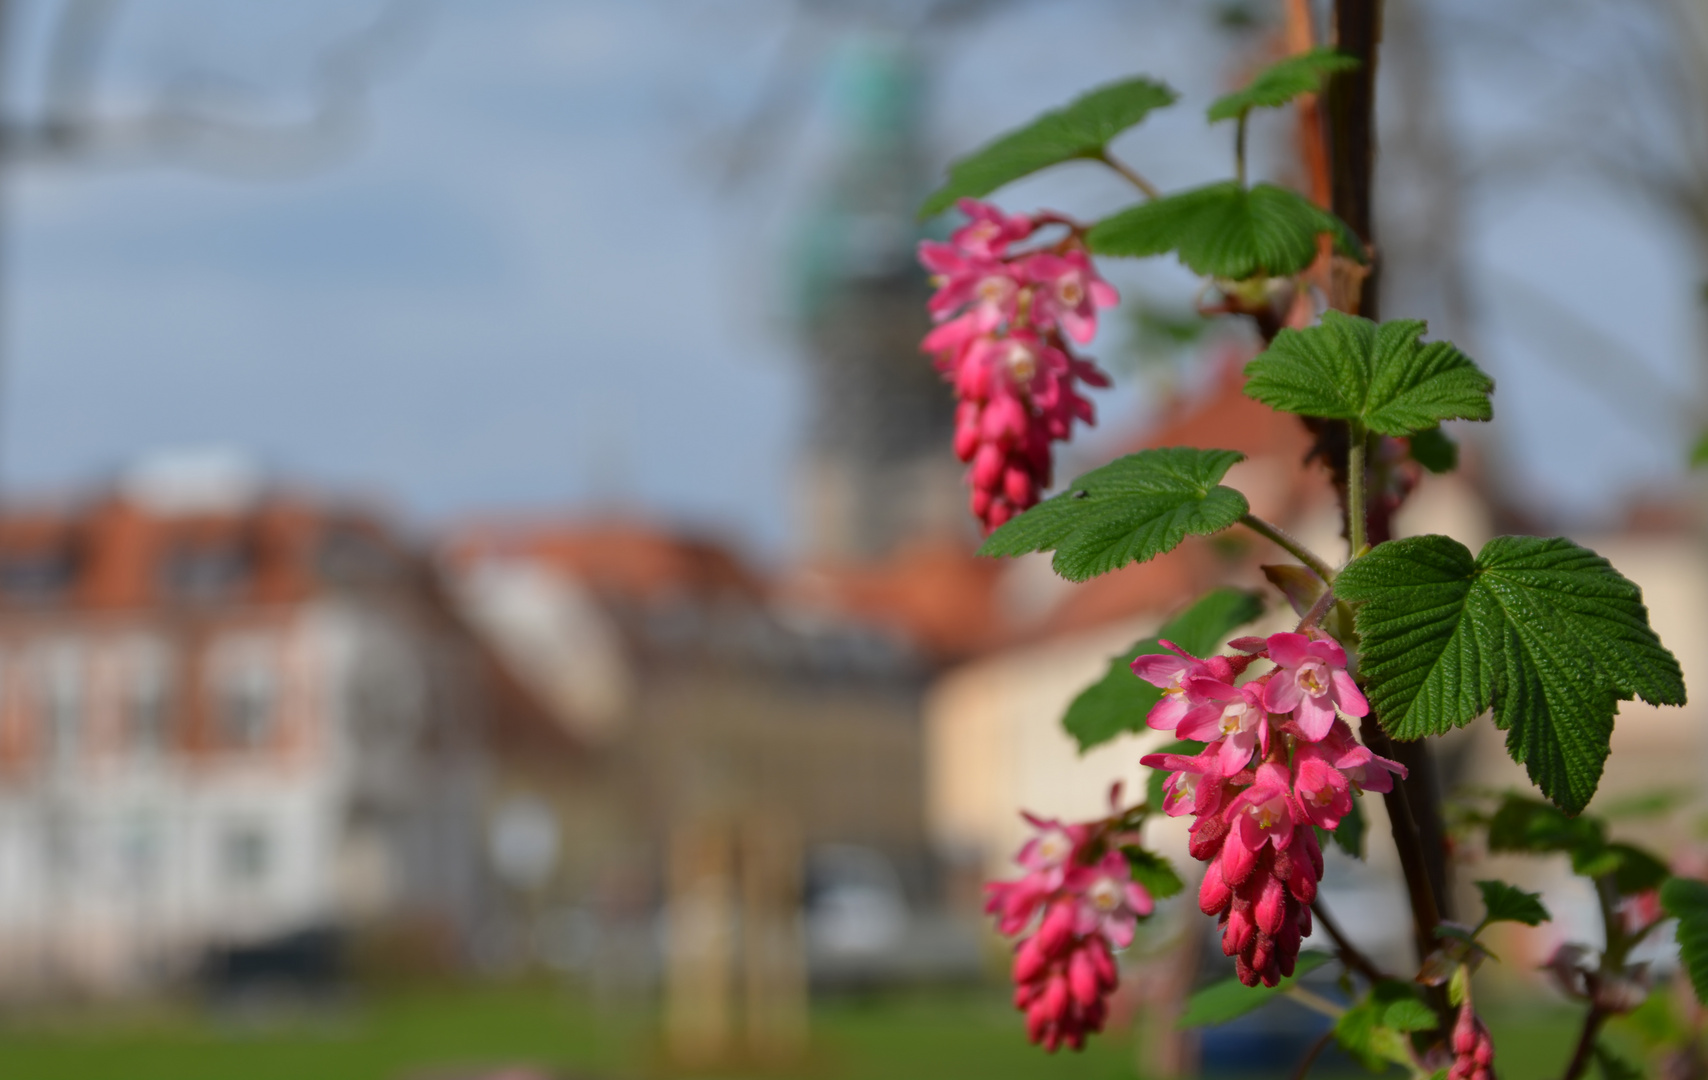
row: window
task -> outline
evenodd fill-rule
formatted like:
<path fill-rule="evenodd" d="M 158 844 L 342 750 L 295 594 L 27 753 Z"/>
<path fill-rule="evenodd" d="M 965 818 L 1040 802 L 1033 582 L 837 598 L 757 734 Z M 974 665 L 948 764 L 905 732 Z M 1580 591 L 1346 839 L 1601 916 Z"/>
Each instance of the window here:
<path fill-rule="evenodd" d="M 317 566 L 321 575 L 334 584 L 345 585 L 378 584 L 397 579 L 405 569 L 398 558 L 381 540 L 358 528 L 343 524 L 329 525 L 318 541 L 316 553 Z"/>
<path fill-rule="evenodd" d="M 234 748 L 256 748 L 269 742 L 275 729 L 279 695 L 278 676 L 274 653 L 263 638 L 247 637 L 225 642 L 216 652 L 210 673 L 216 718 L 222 744 Z"/>
<path fill-rule="evenodd" d="M 0 556 L 0 592 L 11 602 L 28 605 L 49 603 L 61 599 L 70 589 L 74 579 L 75 566 L 69 552 L 57 547 L 33 551 L 16 551 Z"/>
<path fill-rule="evenodd" d="M 137 754 L 157 754 L 166 750 L 170 742 L 171 715 L 174 675 L 171 651 L 160 641 L 140 639 L 130 643 L 123 671 L 121 707 L 126 745 Z"/>
<path fill-rule="evenodd" d="M 160 822 L 152 815 L 140 814 L 125 821 L 119 841 L 119 854 L 122 876 L 126 886 L 140 897 L 152 894 L 157 890 L 163 858 Z"/>
<path fill-rule="evenodd" d="M 57 762 L 70 762 L 81 751 L 85 701 L 85 688 L 82 650 L 73 642 L 57 642 L 44 647 L 38 655 L 36 670 L 36 699 L 50 758 Z"/>
<path fill-rule="evenodd" d="M 223 881 L 232 890 L 251 891 L 265 884 L 270 869 L 271 853 L 269 839 L 265 831 L 257 824 L 245 822 L 228 826 L 222 834 L 219 861 Z"/>

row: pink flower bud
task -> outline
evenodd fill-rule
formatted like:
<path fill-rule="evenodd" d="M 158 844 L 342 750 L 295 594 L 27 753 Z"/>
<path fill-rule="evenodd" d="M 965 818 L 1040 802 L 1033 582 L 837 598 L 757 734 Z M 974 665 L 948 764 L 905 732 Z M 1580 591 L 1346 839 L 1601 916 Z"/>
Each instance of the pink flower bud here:
<path fill-rule="evenodd" d="M 1258 927 L 1265 933 L 1271 935 L 1279 934 L 1284 921 L 1291 915 L 1287 908 L 1287 888 L 1279 877 L 1271 875 L 1263 878 L 1254 911 Z"/>
<path fill-rule="evenodd" d="M 1082 949 L 1075 952 L 1070 959 L 1068 971 L 1069 986 L 1074 998 L 1082 1005 L 1091 1005 L 1102 997 L 1103 989 L 1091 950 Z"/>
<path fill-rule="evenodd" d="M 1200 885 L 1200 909 L 1204 914 L 1213 916 L 1218 915 L 1227 908 L 1232 898 L 1231 890 L 1222 879 L 1218 864 L 1212 863 L 1207 867 Z"/>

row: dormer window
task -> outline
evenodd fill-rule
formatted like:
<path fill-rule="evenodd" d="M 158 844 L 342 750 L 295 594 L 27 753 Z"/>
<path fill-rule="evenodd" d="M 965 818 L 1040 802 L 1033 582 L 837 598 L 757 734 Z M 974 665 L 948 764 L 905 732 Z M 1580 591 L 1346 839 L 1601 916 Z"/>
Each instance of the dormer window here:
<path fill-rule="evenodd" d="M 0 593 L 7 602 L 23 605 L 47 604 L 62 600 L 74 584 L 75 568 L 70 552 L 58 547 L 35 550 L 13 551 L 0 554 Z"/>
<path fill-rule="evenodd" d="M 194 603 L 229 601 L 237 598 L 250 578 L 252 568 L 249 553 L 241 544 L 226 542 L 222 543 L 188 543 L 175 546 L 166 553 L 159 566 L 160 582 L 166 594 L 173 599 Z"/>

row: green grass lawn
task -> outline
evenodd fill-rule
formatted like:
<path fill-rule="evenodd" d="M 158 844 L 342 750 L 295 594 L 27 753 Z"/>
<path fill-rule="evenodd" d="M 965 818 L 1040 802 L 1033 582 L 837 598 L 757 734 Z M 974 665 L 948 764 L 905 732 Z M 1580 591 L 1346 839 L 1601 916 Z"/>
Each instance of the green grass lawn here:
<path fill-rule="evenodd" d="M 458 1067 L 525 1063 L 553 1067 L 569 1078 L 636 1080 L 682 1075 L 666 1067 L 651 1018 L 598 1013 L 578 997 L 548 986 L 462 986 L 373 994 L 315 1017 L 264 1025 L 216 1019 L 187 1010 L 104 1011 L 0 1023 L 0 1078 L 15 1080 L 397 1080 L 457 1075 Z M 1134 1080 L 1132 1039 L 1119 1033 L 1095 1041 L 1085 1054 L 1046 1055 L 1025 1043 L 1019 1021 L 998 992 L 959 991 L 835 999 L 817 1005 L 812 1018 L 812 1049 L 807 1059 L 787 1069 L 734 1068 L 698 1076 L 700 1080 L 788 1080 L 805 1076 L 839 1080 L 1053 1080 Z M 1571 1047 L 1567 1013 L 1540 1013 L 1493 1018 L 1502 1080 L 1539 1080 L 1557 1073 Z M 1294 1063 L 1279 1061 L 1273 1075 L 1287 1076 Z"/>
<path fill-rule="evenodd" d="M 265 1026 L 211 1018 L 186 1009 L 63 1015 L 0 1023 L 0 1077 L 34 1080 L 374 1080 L 455 1075 L 459 1067 L 524 1063 L 554 1067 L 568 1076 L 622 1080 L 681 1075 L 666 1067 L 651 1019 L 597 1013 L 575 996 L 544 986 L 464 986 L 373 995 L 323 1015 Z M 1085 1054 L 1048 1057 L 1025 1043 L 1018 1017 L 993 993 L 957 992 L 833 1001 L 814 1010 L 811 1054 L 791 1069 L 732 1069 L 700 1077 L 747 1078 L 828 1077 L 837 1080 L 939 1080 L 950 1077 L 1124 1080 L 1133 1076 L 1131 1045 L 1121 1037 L 1103 1040 Z"/>

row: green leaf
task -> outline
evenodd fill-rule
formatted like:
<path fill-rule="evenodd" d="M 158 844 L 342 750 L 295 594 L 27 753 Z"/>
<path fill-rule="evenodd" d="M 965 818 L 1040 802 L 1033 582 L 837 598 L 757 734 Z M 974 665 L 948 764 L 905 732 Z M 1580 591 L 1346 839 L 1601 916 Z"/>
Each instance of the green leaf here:
<path fill-rule="evenodd" d="M 1390 436 L 1405 436 L 1430 430 L 1446 419 L 1488 420 L 1492 414 L 1489 398 L 1494 382 L 1463 353 L 1448 342 L 1421 343 L 1427 325 L 1421 320 L 1393 320 L 1379 325 L 1367 319 L 1330 310 L 1316 327 L 1282 330 L 1266 350 L 1247 364 L 1245 394 L 1273 408 L 1301 415 L 1361 423 L 1367 430 Z"/>
<path fill-rule="evenodd" d="M 1281 981 L 1276 987 L 1247 987 L 1233 977 L 1211 985 L 1193 994 L 1187 1004 L 1187 1008 L 1176 1025 L 1182 1029 L 1201 1026 L 1211 1026 L 1227 1022 L 1270 1002 L 1303 977 L 1331 959 L 1330 953 L 1307 951 L 1299 953 L 1294 975 Z"/>
<path fill-rule="evenodd" d="M 1670 870 L 1666 863 L 1648 851 L 1629 844 L 1615 843 L 1608 846 L 1608 851 L 1618 857 L 1618 864 L 1612 871 L 1615 888 L 1619 894 L 1628 896 L 1657 888 L 1670 876 Z"/>
<path fill-rule="evenodd" d="M 1511 852 L 1538 853 L 1559 852 L 1582 853 L 1588 858 L 1606 849 L 1605 828 L 1599 820 L 1589 816 L 1569 817 L 1549 804 L 1517 794 L 1507 794 L 1490 821 L 1488 835 L 1489 848 L 1493 852 Z"/>
<path fill-rule="evenodd" d="M 1692 448 L 1689 459 L 1689 464 L 1693 469 L 1708 463 L 1708 432 L 1704 432 Z"/>
<path fill-rule="evenodd" d="M 1598 1040 L 1593 1047 L 1594 1057 L 1600 1067 L 1603 1080 L 1644 1080 L 1645 1074 L 1641 1067 L 1620 1055 L 1604 1040 Z"/>
<path fill-rule="evenodd" d="M 1384 1026 L 1405 1032 L 1428 1030 L 1437 1026 L 1440 1020 L 1424 999 L 1422 990 L 1417 985 L 1396 980 L 1385 980 L 1372 988 L 1371 1001 L 1379 1007 L 1381 1022 Z"/>
<path fill-rule="evenodd" d="M 1694 1030 L 1694 1022 L 1681 1016 L 1672 994 L 1652 993 L 1637 1008 L 1614 1021 L 1618 1028 L 1631 1034 L 1647 1049 L 1655 1049 L 1690 1039 Z"/>
<path fill-rule="evenodd" d="M 1320 93 L 1327 75 L 1356 69 L 1361 64 L 1356 58 L 1325 47 L 1319 47 L 1281 60 L 1258 73 L 1244 88 L 1217 99 L 1208 109 L 1208 119 L 1213 122 L 1240 117 L 1254 108 L 1283 106 L 1302 94 Z"/>
<path fill-rule="evenodd" d="M 1437 427 L 1414 433 L 1409 439 L 1409 449 L 1411 457 L 1430 473 L 1443 474 L 1453 471 L 1458 465 L 1459 448 L 1456 442 Z"/>
<path fill-rule="evenodd" d="M 964 197 L 977 198 L 1041 169 L 1072 160 L 1099 157 L 1113 138 L 1143 120 L 1152 110 L 1171 105 L 1178 95 L 1163 83 L 1144 78 L 1135 78 L 1092 90 L 1063 108 L 1046 113 L 1026 125 L 1004 135 L 951 165 L 948 180 L 924 201 L 920 217 L 933 217 Z"/>
<path fill-rule="evenodd" d="M 1531 893 L 1503 881 L 1490 879 L 1476 881 L 1482 896 L 1486 911 L 1485 922 L 1511 921 L 1534 927 L 1551 920 L 1551 915 L 1541 902 L 1539 893 Z"/>
<path fill-rule="evenodd" d="M 1686 696 L 1679 664 L 1650 628 L 1640 589 L 1599 556 L 1562 538 L 1500 537 L 1490 541 L 1474 560 L 1466 547 L 1444 536 L 1425 536 L 1385 543 L 1348 565 L 1336 579 L 1336 596 L 1357 605 L 1355 620 L 1362 641 L 1361 672 L 1368 681 L 1368 697 L 1385 730 L 1398 739 L 1413 739 L 1463 726 L 1492 706 L 1496 725 L 1507 733 L 1507 750 L 1549 799 L 1569 813 L 1581 811 L 1594 794 L 1609 748 L 1616 702 L 1637 697 L 1653 704 L 1683 704 Z"/>
<path fill-rule="evenodd" d="M 1223 181 L 1138 204 L 1099 222 L 1088 231 L 1086 241 L 1092 251 L 1101 255 L 1143 257 L 1175 252 L 1182 263 L 1196 273 L 1226 280 L 1241 280 L 1261 276 L 1289 276 L 1302 272 L 1317 258 L 1317 237 L 1327 232 L 1345 255 L 1362 259 L 1362 246 L 1344 222 L 1298 193 L 1269 184 L 1259 184 L 1247 190 L 1234 181 Z"/>
<path fill-rule="evenodd" d="M 1464 1003 L 1469 989 L 1470 969 L 1468 965 L 1462 963 L 1455 966 L 1447 985 L 1447 994 L 1449 1003 L 1454 1006 L 1459 1006 Z"/>
<path fill-rule="evenodd" d="M 1598 806 L 1598 815 L 1608 821 L 1649 819 L 1669 815 L 1692 800 L 1694 794 L 1687 789 L 1677 787 L 1653 789 L 1625 796 Z"/>
<path fill-rule="evenodd" d="M 1037 505 L 993 532 L 978 552 L 983 555 L 1009 556 L 1054 549 L 1054 571 L 1071 581 L 1083 581 L 1134 562 L 1146 561 L 1175 548 L 1187 535 L 1207 535 L 1234 525 L 1249 509 L 1244 495 L 1217 482 L 1243 455 L 1235 451 L 1182 447 L 1148 450 L 1125 456 L 1075 479 L 1064 492 Z"/>
<path fill-rule="evenodd" d="M 1253 592 L 1230 588 L 1215 589 L 1161 628 L 1156 635 L 1135 643 L 1126 653 L 1111 660 L 1103 677 L 1078 694 L 1063 717 L 1063 727 L 1077 740 L 1081 753 L 1125 733 L 1144 730 L 1146 713 L 1160 700 L 1161 690 L 1135 676 L 1130 667 L 1136 656 L 1165 652 L 1160 642 L 1168 640 L 1200 657 L 1220 648 L 1234 629 L 1256 619 L 1264 611 L 1260 596 Z"/>
<path fill-rule="evenodd" d="M 1708 1004 L 1708 883 L 1686 878 L 1670 878 L 1660 888 L 1660 898 L 1664 912 L 1678 920 L 1676 936 L 1682 960 L 1698 1000 Z"/>
<path fill-rule="evenodd" d="M 1166 858 L 1137 846 L 1130 845 L 1120 848 L 1128 863 L 1133 880 L 1143 886 L 1154 899 L 1161 900 L 1177 895 L 1184 890 L 1184 883 Z"/>
<path fill-rule="evenodd" d="M 1438 1025 L 1438 1018 L 1423 1000 L 1418 989 L 1408 983 L 1386 980 L 1375 985 L 1365 999 L 1346 1011 L 1338 1020 L 1334 1029 L 1336 1039 L 1345 1050 L 1372 1071 L 1383 1072 L 1388 1063 L 1409 1064 L 1411 1060 L 1406 1032 L 1432 1029 Z"/>
<path fill-rule="evenodd" d="M 1631 895 L 1658 887 L 1670 873 L 1665 863 L 1650 852 L 1628 843 L 1609 843 L 1602 820 L 1588 816 L 1569 817 L 1550 805 L 1509 793 L 1489 822 L 1489 847 L 1492 852 L 1514 851 L 1531 853 L 1566 852 L 1570 857 L 1574 872 L 1592 878 L 1611 874 L 1615 889 L 1622 895 Z"/>

